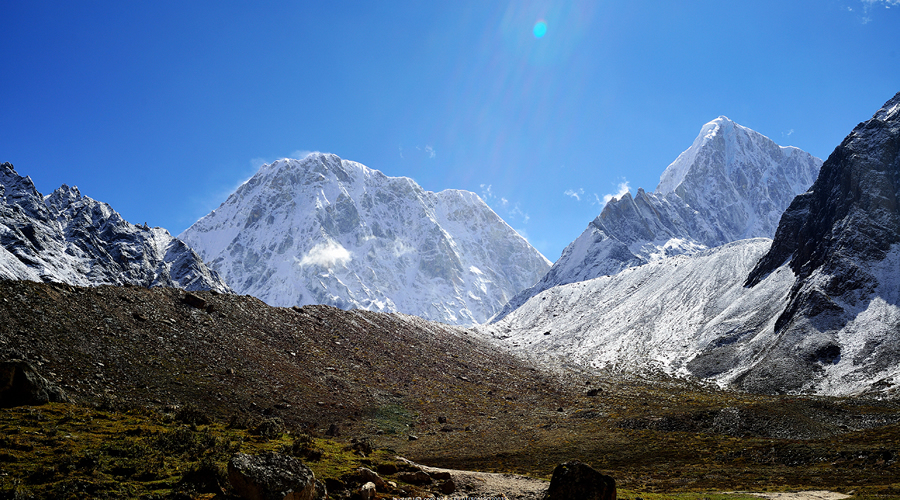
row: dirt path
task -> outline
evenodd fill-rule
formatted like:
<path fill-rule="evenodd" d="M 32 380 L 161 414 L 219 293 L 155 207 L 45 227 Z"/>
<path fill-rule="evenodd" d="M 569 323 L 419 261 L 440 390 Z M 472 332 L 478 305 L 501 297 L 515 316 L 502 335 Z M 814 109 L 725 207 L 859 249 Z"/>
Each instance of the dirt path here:
<path fill-rule="evenodd" d="M 438 468 L 418 464 L 401 457 L 396 458 L 415 466 L 428 473 L 439 472 L 446 472 L 450 474 L 457 488 L 456 492 L 449 497 L 457 496 L 505 498 L 511 500 L 541 500 L 550 483 L 545 481 L 518 475 L 480 472 Z M 794 492 L 728 492 L 728 493 L 748 495 L 770 500 L 843 500 L 851 497 L 849 495 L 822 490 Z"/>
<path fill-rule="evenodd" d="M 541 500 L 549 484 L 544 481 L 523 476 L 510 474 L 490 473 L 437 468 L 426 466 L 398 457 L 402 460 L 415 466 L 428 473 L 437 472 L 446 472 L 450 474 L 458 490 L 449 497 L 465 496 L 474 497 L 503 498 L 511 500 Z"/>
<path fill-rule="evenodd" d="M 821 490 L 813 491 L 791 492 L 771 493 L 738 492 L 771 500 L 840 500 L 850 498 L 849 495 L 833 492 Z"/>

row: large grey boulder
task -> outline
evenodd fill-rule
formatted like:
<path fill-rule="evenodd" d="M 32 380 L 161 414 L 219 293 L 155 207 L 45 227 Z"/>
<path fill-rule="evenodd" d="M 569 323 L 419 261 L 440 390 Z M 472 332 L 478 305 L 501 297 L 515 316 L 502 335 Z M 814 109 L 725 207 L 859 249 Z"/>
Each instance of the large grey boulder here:
<path fill-rule="evenodd" d="M 237 454 L 228 463 L 228 477 L 237 494 L 247 500 L 313 500 L 317 498 L 316 481 L 313 472 L 299 461 L 290 456 L 273 453 L 259 455 Z"/>

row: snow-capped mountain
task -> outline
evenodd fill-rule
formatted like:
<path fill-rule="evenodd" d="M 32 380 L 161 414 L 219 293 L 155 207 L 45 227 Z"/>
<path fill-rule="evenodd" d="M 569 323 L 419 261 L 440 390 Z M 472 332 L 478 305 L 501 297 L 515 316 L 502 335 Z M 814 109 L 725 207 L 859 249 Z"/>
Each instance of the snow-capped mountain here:
<path fill-rule="evenodd" d="M 640 188 L 633 198 L 630 193 L 610 201 L 580 236 L 567 247 L 548 273 L 535 285 L 516 295 L 492 321 L 497 321 L 539 292 L 561 284 L 573 283 L 616 273 L 626 268 L 651 262 L 668 256 L 692 253 L 742 239 L 758 237 L 773 237 L 781 215 L 795 196 L 805 191 L 815 179 L 822 161 L 797 148 L 780 146 L 761 134 L 737 124 L 725 117 L 720 117 L 703 126 L 693 144 L 665 169 L 655 192 L 649 193 Z"/>
<path fill-rule="evenodd" d="M 389 177 L 380 172 L 330 154 L 313 153 L 302 160 L 284 159 L 264 166 L 223 203 L 180 235 L 239 293 L 253 295 L 274 306 L 322 304 L 387 312 L 401 312 L 452 324 L 471 324 L 486 321 L 518 291 L 535 283 L 551 264 L 472 192 L 453 190 L 427 192 L 409 178 Z"/>
<path fill-rule="evenodd" d="M 870 120 L 859 125 L 828 158 L 811 189 L 794 200 L 781 219 L 774 241 L 766 239 L 741 240 L 696 253 L 657 260 L 612 275 L 551 288 L 537 295 L 496 324 L 482 326 L 477 330 L 520 352 L 554 363 L 636 372 L 657 371 L 703 379 L 756 392 L 809 392 L 838 395 L 878 392 L 896 393 L 900 387 L 900 194 L 900 97 L 899 93 Z"/>
<path fill-rule="evenodd" d="M 77 188 L 64 185 L 48 196 L 42 196 L 36 189 L 30 178 L 20 176 L 8 162 L 0 165 L 0 278 L 63 283 L 82 286 L 109 285 L 169 286 L 192 290 L 213 290 L 230 293 L 230 288 L 186 245 L 163 229 L 130 224 L 108 205 L 82 195 Z"/>

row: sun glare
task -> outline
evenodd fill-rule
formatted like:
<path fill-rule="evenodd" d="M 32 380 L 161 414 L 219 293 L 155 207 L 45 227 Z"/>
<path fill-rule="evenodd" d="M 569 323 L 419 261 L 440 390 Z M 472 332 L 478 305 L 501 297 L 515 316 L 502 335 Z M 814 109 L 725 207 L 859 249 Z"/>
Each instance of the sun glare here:
<path fill-rule="evenodd" d="M 534 26 L 533 31 L 534 37 L 540 39 L 545 35 L 547 31 L 547 25 L 544 20 L 539 20 Z"/>

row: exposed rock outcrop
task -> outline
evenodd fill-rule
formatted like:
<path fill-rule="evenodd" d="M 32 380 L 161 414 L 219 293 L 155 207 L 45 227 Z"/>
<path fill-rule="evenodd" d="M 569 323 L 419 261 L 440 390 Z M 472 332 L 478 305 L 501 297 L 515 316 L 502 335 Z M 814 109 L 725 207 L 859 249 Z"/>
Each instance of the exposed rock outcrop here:
<path fill-rule="evenodd" d="M 260 455 L 237 454 L 229 461 L 228 468 L 229 481 L 239 495 L 248 500 L 316 500 L 316 482 L 313 472 L 299 461 L 289 456 L 273 453 L 267 453 Z"/>

